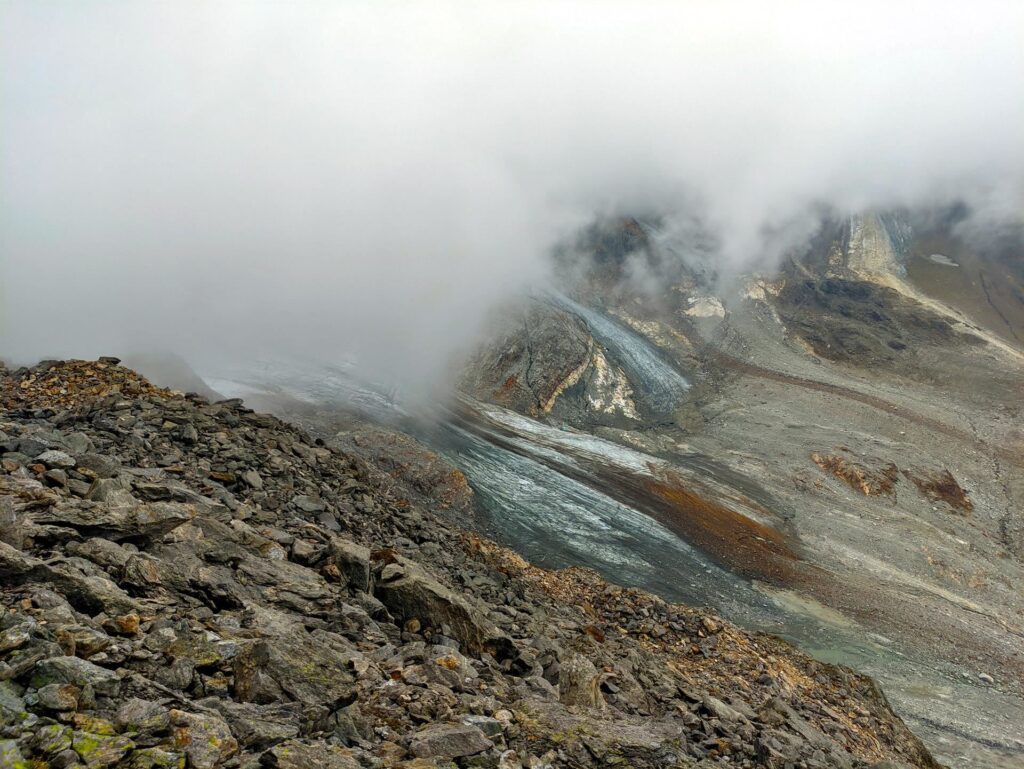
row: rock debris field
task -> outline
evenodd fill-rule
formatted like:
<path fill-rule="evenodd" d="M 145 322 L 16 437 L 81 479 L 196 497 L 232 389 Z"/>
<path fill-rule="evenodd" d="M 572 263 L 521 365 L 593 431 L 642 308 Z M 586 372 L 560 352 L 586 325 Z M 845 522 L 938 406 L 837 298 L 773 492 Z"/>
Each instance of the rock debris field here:
<path fill-rule="evenodd" d="M 216 402 L 157 388 L 111 359 L 42 363 L 34 367 L 0 371 L 0 586 L 0 767 L 69 769 L 113 767 L 257 767 L 347 769 L 385 767 L 764 767 L 936 767 L 924 747 L 894 714 L 874 682 L 847 669 L 817 663 L 777 638 L 746 633 L 705 611 L 667 603 L 647 593 L 615 587 L 588 570 L 541 571 L 514 554 L 395 495 L 385 471 L 325 446 L 293 426 L 246 408 L 239 400 Z"/>

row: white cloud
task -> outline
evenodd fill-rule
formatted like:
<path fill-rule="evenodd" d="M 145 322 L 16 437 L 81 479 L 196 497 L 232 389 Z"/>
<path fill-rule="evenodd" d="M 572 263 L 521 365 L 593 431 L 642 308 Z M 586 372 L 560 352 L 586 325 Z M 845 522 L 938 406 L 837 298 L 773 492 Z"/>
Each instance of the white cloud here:
<path fill-rule="evenodd" d="M 764 228 L 797 225 L 816 202 L 847 209 L 985 195 L 1011 212 L 1024 210 L 1024 55 L 1020 45 L 1024 16 L 1020 3 L 783 2 L 394 4 L 390 3 L 7 2 L 0 5 L 0 248 L 3 286 L 3 343 L 7 356 L 78 355 L 166 346 L 191 355 L 249 355 L 262 350 L 310 350 L 329 358 L 354 349 L 373 366 L 435 379 L 493 304 L 545 274 L 546 247 L 595 211 L 653 208 L 670 212 L 697 198 L 721 241 L 723 263 L 740 269 L 765 255 Z"/>

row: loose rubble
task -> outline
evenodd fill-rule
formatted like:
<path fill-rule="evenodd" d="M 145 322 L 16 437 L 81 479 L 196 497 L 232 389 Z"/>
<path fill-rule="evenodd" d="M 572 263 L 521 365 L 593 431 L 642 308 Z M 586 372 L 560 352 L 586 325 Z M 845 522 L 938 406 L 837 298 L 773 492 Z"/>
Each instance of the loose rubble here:
<path fill-rule="evenodd" d="M 779 639 L 746 634 L 713 615 L 608 584 L 587 570 L 548 572 L 392 494 L 384 473 L 236 400 L 213 402 L 156 388 L 112 359 L 51 363 L 4 373 L 0 393 L 6 410 L 0 428 L 0 567 L 4 613 L 0 619 L 0 767 L 71 769 L 195 767 L 362 768 L 677 766 L 802 767 L 937 766 L 925 749 L 892 712 L 873 681 L 842 668 L 815 663 Z"/>

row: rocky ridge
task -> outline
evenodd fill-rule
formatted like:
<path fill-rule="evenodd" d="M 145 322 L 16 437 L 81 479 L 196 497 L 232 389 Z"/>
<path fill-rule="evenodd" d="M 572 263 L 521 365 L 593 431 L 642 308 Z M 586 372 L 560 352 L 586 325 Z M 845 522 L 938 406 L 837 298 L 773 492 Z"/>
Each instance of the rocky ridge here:
<path fill-rule="evenodd" d="M 158 389 L 112 359 L 45 363 L 5 373 L 0 387 L 0 567 L 4 612 L 0 620 L 0 767 L 290 767 L 482 767 L 701 766 L 838 767 L 937 766 L 924 748 L 894 714 L 873 682 L 847 669 L 816 663 L 778 639 L 745 633 L 712 614 L 611 585 L 587 570 L 545 571 L 394 494 L 385 472 L 235 400 L 218 402 Z"/>

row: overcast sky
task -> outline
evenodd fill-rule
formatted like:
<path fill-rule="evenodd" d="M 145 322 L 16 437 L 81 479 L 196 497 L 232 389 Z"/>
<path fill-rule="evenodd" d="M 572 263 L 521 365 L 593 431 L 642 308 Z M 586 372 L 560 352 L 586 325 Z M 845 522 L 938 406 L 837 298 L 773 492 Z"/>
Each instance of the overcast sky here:
<path fill-rule="evenodd" d="M 4 356 L 23 359 L 165 348 L 200 357 L 309 352 L 329 360 L 356 350 L 372 367 L 398 367 L 428 379 L 438 376 L 494 304 L 544 277 L 549 245 L 599 212 L 699 208 L 722 240 L 722 263 L 741 270 L 764 257 L 763 228 L 799 221 L 810 206 L 824 201 L 845 211 L 895 204 L 927 204 L 963 195 L 1001 212 L 1024 212 L 1024 2 L 870 2 L 474 3 L 300 2 L 280 3 L 0 0 L 0 251 Z"/>

